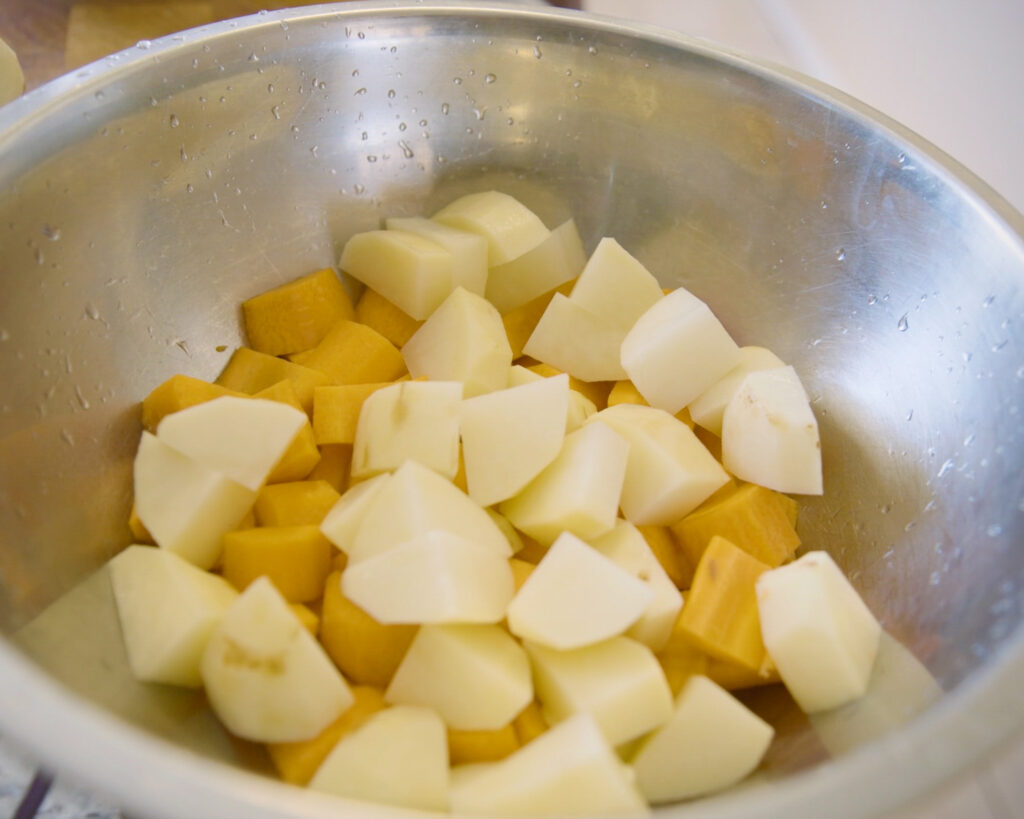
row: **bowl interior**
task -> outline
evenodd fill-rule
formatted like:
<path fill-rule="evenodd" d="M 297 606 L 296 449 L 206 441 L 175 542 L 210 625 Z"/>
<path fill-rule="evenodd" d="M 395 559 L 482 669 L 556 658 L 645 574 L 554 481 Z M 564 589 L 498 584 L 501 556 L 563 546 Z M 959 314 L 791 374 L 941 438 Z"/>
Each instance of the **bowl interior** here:
<path fill-rule="evenodd" d="M 196 750 L 262 770 L 260 752 L 227 740 L 194 695 L 139 686 L 127 677 L 105 576 L 91 574 L 129 541 L 130 465 L 139 434 L 138 401 L 174 372 L 212 379 L 242 341 L 238 304 L 261 290 L 334 262 L 346 237 L 389 216 L 429 213 L 464 192 L 497 188 L 519 197 L 552 226 L 573 215 L 590 250 L 603 235 L 613 235 L 668 286 L 683 285 L 708 302 L 740 344 L 767 345 L 799 371 L 819 417 L 824 453 L 826 495 L 802 501 L 799 531 L 806 548 L 827 548 L 847 571 L 889 634 L 870 697 L 862 708 L 808 721 L 778 692 L 753 691 L 746 699 L 781 727 L 762 776 L 771 780 L 812 767 L 902 724 L 999 662 L 1021 620 L 1024 582 L 1024 431 L 1024 266 L 1019 217 L 1008 215 L 922 142 L 836 95 L 693 43 L 569 13 L 439 5 L 390 9 L 357 4 L 265 15 L 202 29 L 109 59 L 27 96 L 0 113 L 0 368 L 7 384 L 0 402 L 0 626 L 17 647 L 78 694 Z"/>

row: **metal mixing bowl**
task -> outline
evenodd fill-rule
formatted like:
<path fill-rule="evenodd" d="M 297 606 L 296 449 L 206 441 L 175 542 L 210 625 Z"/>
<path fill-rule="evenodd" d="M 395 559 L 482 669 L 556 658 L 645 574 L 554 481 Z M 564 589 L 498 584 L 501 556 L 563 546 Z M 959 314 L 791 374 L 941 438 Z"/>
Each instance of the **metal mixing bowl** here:
<path fill-rule="evenodd" d="M 140 816 L 301 817 L 393 815 L 288 787 L 243 769 L 266 765 L 252 749 L 226 739 L 193 694 L 135 684 L 127 675 L 105 576 L 91 574 L 126 543 L 130 462 L 139 434 L 137 401 L 176 371 L 212 379 L 240 342 L 238 303 L 246 296 L 335 261 L 344 238 L 391 215 L 430 212 L 463 192 L 496 187 L 520 197 L 551 226 L 573 214 L 589 247 L 612 234 L 668 285 L 683 284 L 708 301 L 740 343 L 761 343 L 798 367 L 823 429 L 826 495 L 803 503 L 800 530 L 805 545 L 835 554 L 890 634 L 869 698 L 861 706 L 808 721 L 783 697 L 755 691 L 746 700 L 775 719 L 780 736 L 762 772 L 742 789 L 664 811 L 664 815 L 854 816 L 888 809 L 976 759 L 1021 724 L 1022 608 L 1024 601 L 1024 221 L 951 160 L 892 122 L 828 88 L 679 36 L 573 13 L 492 5 L 348 3 L 258 15 L 143 44 L 49 84 L 0 110 L 0 626 L 0 727 L 54 767 L 98 788 Z"/>

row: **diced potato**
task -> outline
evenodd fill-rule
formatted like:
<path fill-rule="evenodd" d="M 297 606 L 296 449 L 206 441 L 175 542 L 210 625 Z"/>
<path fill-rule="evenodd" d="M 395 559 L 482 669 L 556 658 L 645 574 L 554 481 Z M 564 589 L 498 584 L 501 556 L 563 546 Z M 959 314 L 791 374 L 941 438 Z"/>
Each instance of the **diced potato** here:
<path fill-rule="evenodd" d="M 247 348 L 243 347 L 236 350 L 227 364 L 216 380 L 216 384 L 250 395 L 286 379 L 292 382 L 299 400 L 307 415 L 312 414 L 313 391 L 315 387 L 329 383 L 328 377 L 322 372 Z"/>
<path fill-rule="evenodd" d="M 619 404 L 635 404 L 645 406 L 650 406 L 630 380 L 622 380 L 614 382 L 608 394 L 606 405 L 610 407 Z M 676 413 L 675 417 L 692 429 L 695 425 L 688 408 L 684 407 Z"/>
<path fill-rule="evenodd" d="M 586 263 L 570 296 L 573 302 L 597 316 L 604 321 L 627 332 L 646 311 L 663 298 L 661 287 L 654 276 L 613 238 L 607 237 L 601 239 Z"/>
<path fill-rule="evenodd" d="M 433 215 L 433 219 L 448 226 L 483 236 L 488 242 L 488 264 L 492 267 L 509 262 L 534 248 L 546 239 L 549 232 L 540 219 L 524 205 L 509 195 L 498 191 L 487 191 L 463 196 L 450 203 Z"/>
<path fill-rule="evenodd" d="M 342 493 L 348 488 L 352 453 L 352 444 L 324 444 L 319 447 L 321 457 L 319 462 L 307 476 L 307 480 L 326 480 L 337 492 Z"/>
<path fill-rule="evenodd" d="M 533 669 L 537 694 L 547 722 L 556 724 L 577 713 L 587 713 L 594 718 L 609 744 L 616 746 L 643 735 L 667 721 L 672 712 L 672 695 L 664 674 L 649 648 L 630 638 L 620 636 L 569 651 L 559 651 L 532 643 L 526 643 Z"/>
<path fill-rule="evenodd" d="M 341 320 L 332 327 L 317 346 L 307 351 L 290 356 L 292 362 L 324 373 L 331 384 L 355 384 L 393 381 L 405 373 L 406 367 L 399 350 L 381 334 L 369 327 L 350 320 Z"/>
<path fill-rule="evenodd" d="M 451 729 L 468 731 L 494 731 L 508 725 L 533 698 L 530 662 L 522 646 L 501 627 L 494 625 L 453 624 L 449 625 L 424 625 L 418 632 L 385 692 L 386 699 L 391 703 L 421 705 L 434 709 Z"/>
<path fill-rule="evenodd" d="M 306 602 L 320 598 L 329 569 L 333 549 L 314 524 L 286 526 L 260 527 L 225 534 L 223 542 L 223 572 L 225 579 L 241 591 L 262 575 L 268 577 L 288 602 Z"/>
<path fill-rule="evenodd" d="M 812 551 L 790 564 L 764 573 L 758 579 L 756 592 L 764 643 L 786 686 L 800 707 L 808 713 L 836 708 L 863 695 L 867 688 L 880 640 L 881 626 L 841 570 L 826 551 Z"/>
<path fill-rule="evenodd" d="M 448 729 L 448 744 L 450 764 L 455 765 L 496 761 L 504 758 L 518 749 L 520 745 L 514 724 L 510 723 L 495 730 L 465 731 Z"/>
<path fill-rule="evenodd" d="M 305 276 L 246 300 L 242 304 L 246 332 L 251 348 L 274 356 L 298 352 L 315 347 L 337 320 L 354 318 L 354 310 L 348 295 L 334 271 L 326 268 Z"/>
<path fill-rule="evenodd" d="M 430 709 L 413 706 L 396 706 L 375 713 L 357 729 L 341 738 L 309 781 L 309 788 L 350 798 L 430 811 L 444 811 L 449 805 L 449 773 L 446 732 L 442 720 Z"/>
<path fill-rule="evenodd" d="M 449 479 L 454 478 L 459 466 L 459 415 L 463 394 L 463 385 L 457 381 L 402 381 L 378 389 L 365 398 L 361 407 L 354 440 L 351 473 L 353 478 L 361 479 L 398 468 L 412 459 Z"/>
<path fill-rule="evenodd" d="M 267 745 L 268 752 L 282 779 L 293 784 L 306 785 L 324 760 L 341 738 L 355 731 L 373 715 L 387 707 L 382 690 L 370 686 L 356 685 L 351 688 L 354 703 L 313 739 L 295 742 L 271 743 Z"/>
<path fill-rule="evenodd" d="M 720 535 L 770 567 L 778 566 L 790 559 L 800 544 L 800 540 L 790 521 L 792 501 L 780 494 L 755 484 L 745 484 L 728 489 L 725 493 L 711 498 L 704 504 L 671 527 L 680 549 L 692 565 L 698 564 L 703 553 L 714 534 Z"/>
<path fill-rule="evenodd" d="M 367 397 L 391 382 L 372 382 L 364 384 L 332 385 L 317 388 L 314 392 L 313 431 L 317 444 L 350 444 L 354 442 L 360 411 Z"/>
<path fill-rule="evenodd" d="M 650 604 L 654 594 L 648 585 L 570 533 L 565 531 L 555 542 L 508 606 L 506 612 L 509 629 L 517 637 L 557 649 L 564 650 L 582 647 L 621 634 L 637 621 Z"/>
<path fill-rule="evenodd" d="M 320 524 L 327 513 L 341 496 L 326 480 L 313 480 L 280 483 L 266 486 L 259 492 L 254 507 L 255 520 L 258 526 L 289 526 L 307 524 Z"/>
<path fill-rule="evenodd" d="M 718 436 L 722 435 L 722 419 L 726 407 L 748 373 L 759 370 L 770 369 L 785 366 L 784 362 L 768 349 L 754 346 L 745 346 L 740 348 L 740 362 L 717 382 L 690 403 L 689 408 L 694 421 Z"/>
<path fill-rule="evenodd" d="M 526 355 L 553 366 L 583 381 L 616 381 L 627 377 L 620 360 L 620 351 L 625 331 L 618 326 L 607 321 L 560 293 L 555 293 L 523 348 Z"/>
<path fill-rule="evenodd" d="M 499 510 L 519 529 L 545 545 L 549 545 L 565 530 L 584 538 L 594 537 L 612 528 L 615 521 L 626 471 L 629 444 L 608 426 L 601 423 L 590 423 L 565 437 L 562 449 L 556 458 L 517 495 L 501 503 Z"/>
<path fill-rule="evenodd" d="M 207 643 L 201 662 L 201 674 L 210 704 L 215 713 L 233 734 L 256 742 L 293 742 L 313 739 L 351 705 L 353 697 L 346 682 L 316 641 L 307 631 L 269 580 L 262 577 L 249 586 L 235 601 L 220 620 Z"/>
<path fill-rule="evenodd" d="M 394 304 L 383 297 L 372 288 L 366 287 L 356 306 L 355 317 L 357 321 L 374 329 L 399 349 L 403 346 L 422 325 L 424 321 L 414 319 Z"/>
<path fill-rule="evenodd" d="M 550 232 L 540 244 L 509 262 L 492 267 L 487 278 L 486 297 L 502 314 L 506 314 L 578 277 L 586 262 L 585 251 L 574 221 L 570 219 Z"/>
<path fill-rule="evenodd" d="M 169 551 L 133 544 L 113 558 L 110 563 L 110 578 L 130 668 L 135 678 L 144 681 L 192 687 L 201 686 L 200 661 L 211 631 L 237 596 L 237 592 L 221 578 L 205 572 Z"/>
<path fill-rule="evenodd" d="M 580 393 L 599 409 L 606 407 L 611 389 L 616 382 L 606 381 L 583 381 L 570 375 L 569 380 L 570 388 Z M 561 375 L 562 371 L 548 364 L 540 362 L 527 366 L 530 371 L 549 378 Z"/>
<path fill-rule="evenodd" d="M 632 763 L 639 788 L 652 803 L 658 804 L 714 792 L 737 782 L 754 770 L 767 750 L 774 734 L 771 726 L 706 677 L 697 675 L 689 679 L 676 699 L 674 712 L 668 723 L 656 731 L 644 742 Z"/>
<path fill-rule="evenodd" d="M 342 590 L 340 572 L 331 572 L 324 585 L 319 639 L 330 657 L 347 678 L 358 684 L 378 686 L 383 689 L 388 685 L 417 631 L 417 627 L 412 625 L 382 625 L 345 596 Z"/>
<path fill-rule="evenodd" d="M 226 395 L 240 395 L 244 394 L 235 390 L 178 373 L 165 381 L 149 393 L 142 403 L 142 427 L 148 431 L 154 432 L 162 417 L 193 405 Z"/>
<path fill-rule="evenodd" d="M 765 646 L 762 640 L 755 585 L 759 577 L 771 568 L 719 536 L 714 535 L 697 566 L 693 583 L 686 597 L 686 603 L 680 616 L 680 627 L 698 646 L 712 655 L 743 666 L 756 673 L 766 664 Z"/>
<path fill-rule="evenodd" d="M 630 379 L 650 404 L 671 413 L 677 412 L 715 383 L 740 361 L 739 348 L 706 304 L 681 287 L 658 301 L 636 321 L 621 344 L 621 362 Z M 694 356 L 696 348 L 702 352 Z"/>
<path fill-rule="evenodd" d="M 460 286 L 483 297 L 488 283 L 488 248 L 486 239 L 477 234 L 457 229 L 425 217 L 409 217 L 386 219 L 386 229 L 391 230 L 402 230 L 419 235 L 444 247 L 451 255 L 450 275 L 453 289 Z"/>
<path fill-rule="evenodd" d="M 431 380 L 462 381 L 466 398 L 504 388 L 513 357 L 499 313 L 484 298 L 458 287 L 438 308 L 401 350 L 412 378 L 426 377 Z"/>

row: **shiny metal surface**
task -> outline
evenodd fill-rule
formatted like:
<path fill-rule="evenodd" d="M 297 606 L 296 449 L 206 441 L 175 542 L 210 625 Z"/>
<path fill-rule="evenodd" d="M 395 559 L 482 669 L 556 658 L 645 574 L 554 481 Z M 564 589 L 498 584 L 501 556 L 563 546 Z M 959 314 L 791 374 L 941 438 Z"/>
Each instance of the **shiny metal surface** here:
<path fill-rule="evenodd" d="M 918 138 L 834 91 L 677 36 L 567 12 L 478 5 L 348 3 L 258 15 L 146 44 L 50 84 L 0 110 L 0 599 L 0 728 L 142 816 L 338 817 L 338 803 L 203 758 L 179 745 L 259 769 L 259 760 L 222 739 L 211 744 L 200 705 L 188 696 L 113 682 L 118 649 L 104 577 L 85 578 L 128 541 L 129 466 L 138 439 L 137 401 L 176 371 L 212 379 L 239 342 L 238 302 L 267 287 L 334 262 L 344 238 L 389 216 L 430 211 L 465 191 L 498 187 L 524 199 L 550 226 L 573 214 L 589 247 L 611 234 L 669 285 L 682 283 L 709 302 L 740 343 L 763 343 L 798 367 L 823 429 L 826 495 L 803 504 L 800 531 L 806 546 L 831 550 L 895 639 L 870 708 L 808 722 L 783 699 L 753 695 L 754 705 L 777 716 L 781 735 L 763 776 L 736 792 L 665 810 L 665 815 L 867 816 L 896 805 L 976 758 L 1024 721 L 1016 681 L 1024 670 L 1021 625 L 1024 589 L 1024 221 L 975 179 Z M 109 715 L 110 710 L 152 730 L 156 737 Z M 346 815 L 391 815 L 359 806 Z"/>

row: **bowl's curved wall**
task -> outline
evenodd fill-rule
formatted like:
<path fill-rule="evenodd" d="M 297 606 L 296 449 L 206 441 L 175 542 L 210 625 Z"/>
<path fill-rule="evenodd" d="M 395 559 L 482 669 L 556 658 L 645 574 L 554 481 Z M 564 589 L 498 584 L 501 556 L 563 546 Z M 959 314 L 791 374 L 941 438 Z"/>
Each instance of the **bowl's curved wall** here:
<path fill-rule="evenodd" d="M 573 214 L 589 247 L 612 234 L 668 285 L 683 284 L 708 302 L 740 342 L 768 345 L 800 371 L 822 424 L 826 495 L 803 504 L 800 531 L 806 546 L 831 550 L 890 632 L 945 690 L 983 672 L 997 675 L 1024 603 L 1024 258 L 1020 220 L 923 143 L 837 95 L 678 38 L 569 13 L 437 5 L 388 10 L 359 3 L 265 15 L 210 27 L 114 58 L 32 93 L 0 112 L 0 368 L 0 623 L 11 634 L 126 543 L 130 460 L 139 436 L 135 403 L 176 371 L 213 378 L 240 340 L 237 304 L 255 292 L 335 261 L 344 238 L 391 215 L 430 211 L 465 191 L 498 187 L 523 199 L 551 226 Z M 773 769 L 800 768 L 822 757 L 821 737 L 791 716 Z M 86 695 L 114 705 L 99 676 L 53 671 Z M 18 644 L 45 663 L 44 653 L 21 633 Z"/>

